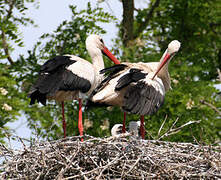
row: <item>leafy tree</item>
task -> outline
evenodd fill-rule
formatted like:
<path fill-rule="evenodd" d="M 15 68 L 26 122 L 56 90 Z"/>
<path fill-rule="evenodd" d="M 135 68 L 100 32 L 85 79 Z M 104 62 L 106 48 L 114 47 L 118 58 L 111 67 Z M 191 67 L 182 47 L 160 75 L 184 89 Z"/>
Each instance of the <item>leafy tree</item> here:
<path fill-rule="evenodd" d="M 22 100 L 27 95 L 21 92 L 20 83 L 16 81 L 17 76 L 13 69 L 15 66 L 15 60 L 11 58 L 11 53 L 14 49 L 15 46 L 21 47 L 23 44 L 18 28 L 20 26 L 33 25 L 33 21 L 29 18 L 27 18 L 26 13 L 27 8 L 25 3 L 33 3 L 33 0 L 28 0 L 24 1 L 20 0 L 2 0 L 0 3 L 0 60 L 1 58 L 0 67 L 0 128 L 1 126 L 0 134 L 0 138 L 4 137 L 4 133 L 7 128 L 5 125 L 7 122 L 16 120 L 21 114 L 21 111 L 27 108 L 27 101 Z M 14 11 L 16 11 L 17 15 L 14 14 Z"/>

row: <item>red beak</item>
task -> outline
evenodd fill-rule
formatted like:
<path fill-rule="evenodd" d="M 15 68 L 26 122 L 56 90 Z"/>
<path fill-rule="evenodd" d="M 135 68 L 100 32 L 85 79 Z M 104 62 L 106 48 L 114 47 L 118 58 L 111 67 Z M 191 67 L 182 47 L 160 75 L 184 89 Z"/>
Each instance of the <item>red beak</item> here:
<path fill-rule="evenodd" d="M 160 65 L 159 65 L 157 70 L 153 77 L 152 78 L 153 81 L 155 77 L 162 68 L 170 58 L 171 57 L 169 53 L 166 53 L 166 54 L 163 60 Z"/>
<path fill-rule="evenodd" d="M 102 51 L 106 56 L 116 64 L 120 64 L 120 61 L 110 52 L 106 46 L 105 45 Z"/>

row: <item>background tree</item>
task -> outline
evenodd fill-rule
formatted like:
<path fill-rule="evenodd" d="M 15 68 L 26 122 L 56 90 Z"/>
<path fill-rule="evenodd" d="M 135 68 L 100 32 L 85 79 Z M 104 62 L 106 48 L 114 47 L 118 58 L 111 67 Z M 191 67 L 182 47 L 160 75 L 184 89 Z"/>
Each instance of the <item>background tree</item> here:
<path fill-rule="evenodd" d="M 180 51 L 172 61 L 169 68 L 172 80 L 172 85 L 173 89 L 167 93 L 164 106 L 154 115 L 150 117 L 145 117 L 148 138 L 158 138 L 158 130 L 166 116 L 166 122 L 162 132 L 163 134 L 172 124 L 178 118 L 177 126 L 193 120 L 200 120 L 200 124 L 194 124 L 184 129 L 174 136 L 164 137 L 163 140 L 178 141 L 194 141 L 193 135 L 196 140 L 201 140 L 205 142 L 210 143 L 220 140 L 220 109 L 221 105 L 220 94 L 214 87 L 217 76 L 217 69 L 221 69 L 221 58 L 220 28 L 219 1 L 215 0 L 208 2 L 206 0 L 192 1 L 180 0 L 173 2 L 166 0 L 154 0 L 141 9 L 136 9 L 134 0 L 121 1 L 123 8 L 122 23 L 117 25 L 119 32 L 118 36 L 114 41 L 114 52 L 123 61 L 137 62 L 141 61 L 143 62 L 158 61 L 160 57 L 170 41 L 177 38 L 182 43 L 182 47 Z M 75 54 L 87 59 L 90 59 L 85 49 L 85 40 L 87 35 L 91 33 L 97 33 L 102 34 L 106 31 L 100 27 L 99 23 L 107 23 L 116 19 L 109 13 L 98 7 L 92 8 L 89 2 L 87 9 L 77 12 L 75 5 L 70 7 L 72 13 L 72 17 L 71 21 L 63 21 L 53 33 L 45 34 L 41 36 L 40 41 L 36 43 L 34 48 L 28 52 L 28 57 L 21 56 L 13 61 L 10 55 L 12 41 L 22 46 L 17 31 L 18 26 L 22 25 L 33 24 L 31 20 L 23 17 L 24 13 L 26 9 L 23 1 L 5 1 L 6 5 L 0 4 L 1 18 L 1 35 L 0 45 L 3 47 L 0 53 L 1 58 L 5 60 L 1 62 L 2 67 L 0 71 L 7 77 L 0 82 L 1 87 L 4 88 L 0 92 L 0 106 L 3 107 L 3 102 L 12 107 L 12 110 L 6 112 L 0 109 L 1 127 L 4 127 L 5 123 L 9 121 L 14 120 L 22 113 L 26 115 L 28 121 L 29 127 L 42 137 L 46 137 L 54 139 L 62 137 L 61 112 L 60 105 L 49 101 L 48 106 L 44 107 L 39 105 L 29 107 L 29 100 L 26 95 L 39 70 L 40 64 L 44 63 L 47 59 L 56 55 L 71 54 Z M 108 108 L 99 108 L 84 112 L 85 125 L 88 134 L 98 136 L 109 135 L 110 129 L 114 124 L 122 122 L 123 118 L 123 114 L 118 107 Z M 73 109 L 72 102 L 66 103 L 68 135 L 77 135 L 77 118 L 73 123 Z M 22 18 L 18 21 L 13 14 L 12 8 L 19 8 L 22 14 Z M 127 123 L 131 120 L 138 120 L 138 116 L 134 115 L 128 115 L 127 119 Z M 9 93 L 13 98 L 18 101 L 13 101 L 8 97 Z M 77 105 L 75 109 L 74 115 L 77 114 Z M 5 85 L 8 80 L 9 84 L 10 88 Z M 9 92 L 6 96 L 4 89 Z M 110 63 L 106 62 L 106 66 L 110 66 Z"/>
<path fill-rule="evenodd" d="M 29 18 L 27 18 L 26 13 L 27 7 L 27 3 L 34 3 L 34 0 L 28 0 L 24 1 L 20 0 L 1 0 L 0 3 L 0 60 L 1 58 L 0 67 L 0 126 L 1 128 L 0 133 L 0 137 L 3 138 L 5 134 L 4 135 L 6 129 L 5 125 L 7 122 L 16 120 L 21 114 L 22 110 L 27 109 L 27 101 L 23 101 L 26 94 L 21 92 L 20 84 L 17 80 L 17 73 L 12 73 L 16 71 L 14 71 L 16 59 L 12 59 L 11 53 L 16 46 L 21 47 L 24 45 L 20 36 L 21 35 L 18 31 L 18 27 L 21 26 L 33 25 L 33 21 Z M 16 10 L 16 14 L 14 13 Z"/>

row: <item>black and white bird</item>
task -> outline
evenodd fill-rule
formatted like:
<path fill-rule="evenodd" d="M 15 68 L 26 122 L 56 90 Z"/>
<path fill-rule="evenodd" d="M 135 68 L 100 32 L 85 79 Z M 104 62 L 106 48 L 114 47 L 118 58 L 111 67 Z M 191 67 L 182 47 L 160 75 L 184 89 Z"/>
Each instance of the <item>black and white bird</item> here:
<path fill-rule="evenodd" d="M 81 58 L 77 56 L 71 55 L 57 56 L 49 60 L 42 65 L 37 80 L 31 88 L 28 95 L 31 99 L 30 105 L 36 102 L 46 105 L 46 100 L 54 99 L 54 100 L 62 103 L 63 127 L 64 133 L 64 137 L 66 137 L 66 125 L 64 115 L 64 101 L 73 100 L 79 100 L 79 115 L 78 126 L 81 137 L 83 135 L 82 114 L 82 99 L 89 95 L 103 79 L 103 75 L 98 72 L 104 68 L 102 53 L 104 54 L 115 63 L 118 64 L 120 63 L 112 54 L 107 48 L 104 44 L 102 38 L 98 35 L 89 35 L 86 40 L 86 48 L 88 52 L 92 59 L 92 64 L 86 60 Z"/>
<path fill-rule="evenodd" d="M 169 45 L 159 62 L 141 63 L 143 62 L 135 63 L 124 63 L 107 68 L 100 71 L 101 74 L 107 73 L 108 74 L 104 80 L 101 83 L 93 92 L 88 103 L 88 106 L 92 106 L 98 103 L 99 104 L 116 106 L 120 106 L 124 112 L 141 115 L 141 124 L 140 129 L 143 140 L 145 136 L 144 123 L 144 115 L 150 115 L 158 111 L 159 108 L 163 105 L 164 101 L 165 92 L 170 89 L 170 76 L 168 71 L 168 67 L 169 61 L 173 58 L 175 54 L 179 49 L 181 45 L 179 41 L 173 40 Z M 123 123 L 124 128 L 125 130 L 125 121 Z"/>

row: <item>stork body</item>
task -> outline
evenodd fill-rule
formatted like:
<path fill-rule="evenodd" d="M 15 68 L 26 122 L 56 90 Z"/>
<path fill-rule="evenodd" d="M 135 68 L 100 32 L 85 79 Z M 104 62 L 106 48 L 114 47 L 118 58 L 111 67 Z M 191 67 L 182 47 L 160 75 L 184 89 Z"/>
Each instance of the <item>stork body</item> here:
<path fill-rule="evenodd" d="M 93 92 L 90 99 L 94 103 L 116 106 L 120 106 L 124 112 L 132 113 L 133 114 L 137 114 L 141 116 L 141 135 L 143 139 L 145 134 L 144 129 L 144 115 L 150 115 L 156 112 L 163 105 L 165 93 L 170 89 L 170 76 L 168 71 L 168 67 L 169 61 L 180 48 L 180 44 L 176 39 L 169 44 L 167 49 L 161 58 L 160 62 L 142 63 L 143 62 L 135 63 L 124 63 L 107 68 L 102 70 L 101 73 L 107 73 L 109 74 Z"/>
<path fill-rule="evenodd" d="M 92 96 L 92 101 L 97 103 L 110 105 L 115 106 L 119 106 L 126 112 L 132 113 L 134 114 L 145 115 L 154 113 L 154 108 L 155 104 L 159 103 L 159 105 L 163 103 L 163 99 L 165 94 L 165 88 L 162 80 L 158 76 L 153 80 L 150 79 L 154 76 L 154 70 L 155 72 L 157 68 L 157 63 L 121 63 L 123 64 L 113 66 L 110 68 L 103 69 L 101 73 L 109 73 L 109 76 L 106 77 L 97 89 L 95 89 L 96 93 Z M 165 78 L 165 84 L 169 84 L 169 79 Z M 155 70 L 154 66 L 152 65 L 156 65 L 156 68 Z M 140 98 L 145 97 L 145 100 Z"/>
<path fill-rule="evenodd" d="M 90 35 L 86 40 L 86 47 L 92 59 L 92 64 L 86 60 L 83 59 L 77 56 L 71 55 L 57 56 L 49 60 L 41 66 L 39 74 L 38 79 L 32 87 L 29 93 L 31 100 L 30 104 L 34 104 L 36 100 L 46 106 L 46 99 L 50 100 L 53 99 L 57 101 L 62 103 L 62 112 L 64 112 L 63 106 L 63 102 L 69 100 L 79 100 L 79 115 L 78 126 L 81 137 L 83 135 L 82 114 L 82 99 L 90 95 L 93 90 L 103 79 L 103 75 L 98 72 L 104 68 L 104 64 L 102 54 L 103 53 L 116 63 L 120 62 L 112 55 L 108 49 L 104 46 L 103 41 L 100 36 L 96 35 Z M 66 136 L 65 129 L 66 125 L 63 113 L 63 122 L 64 136 Z"/>

